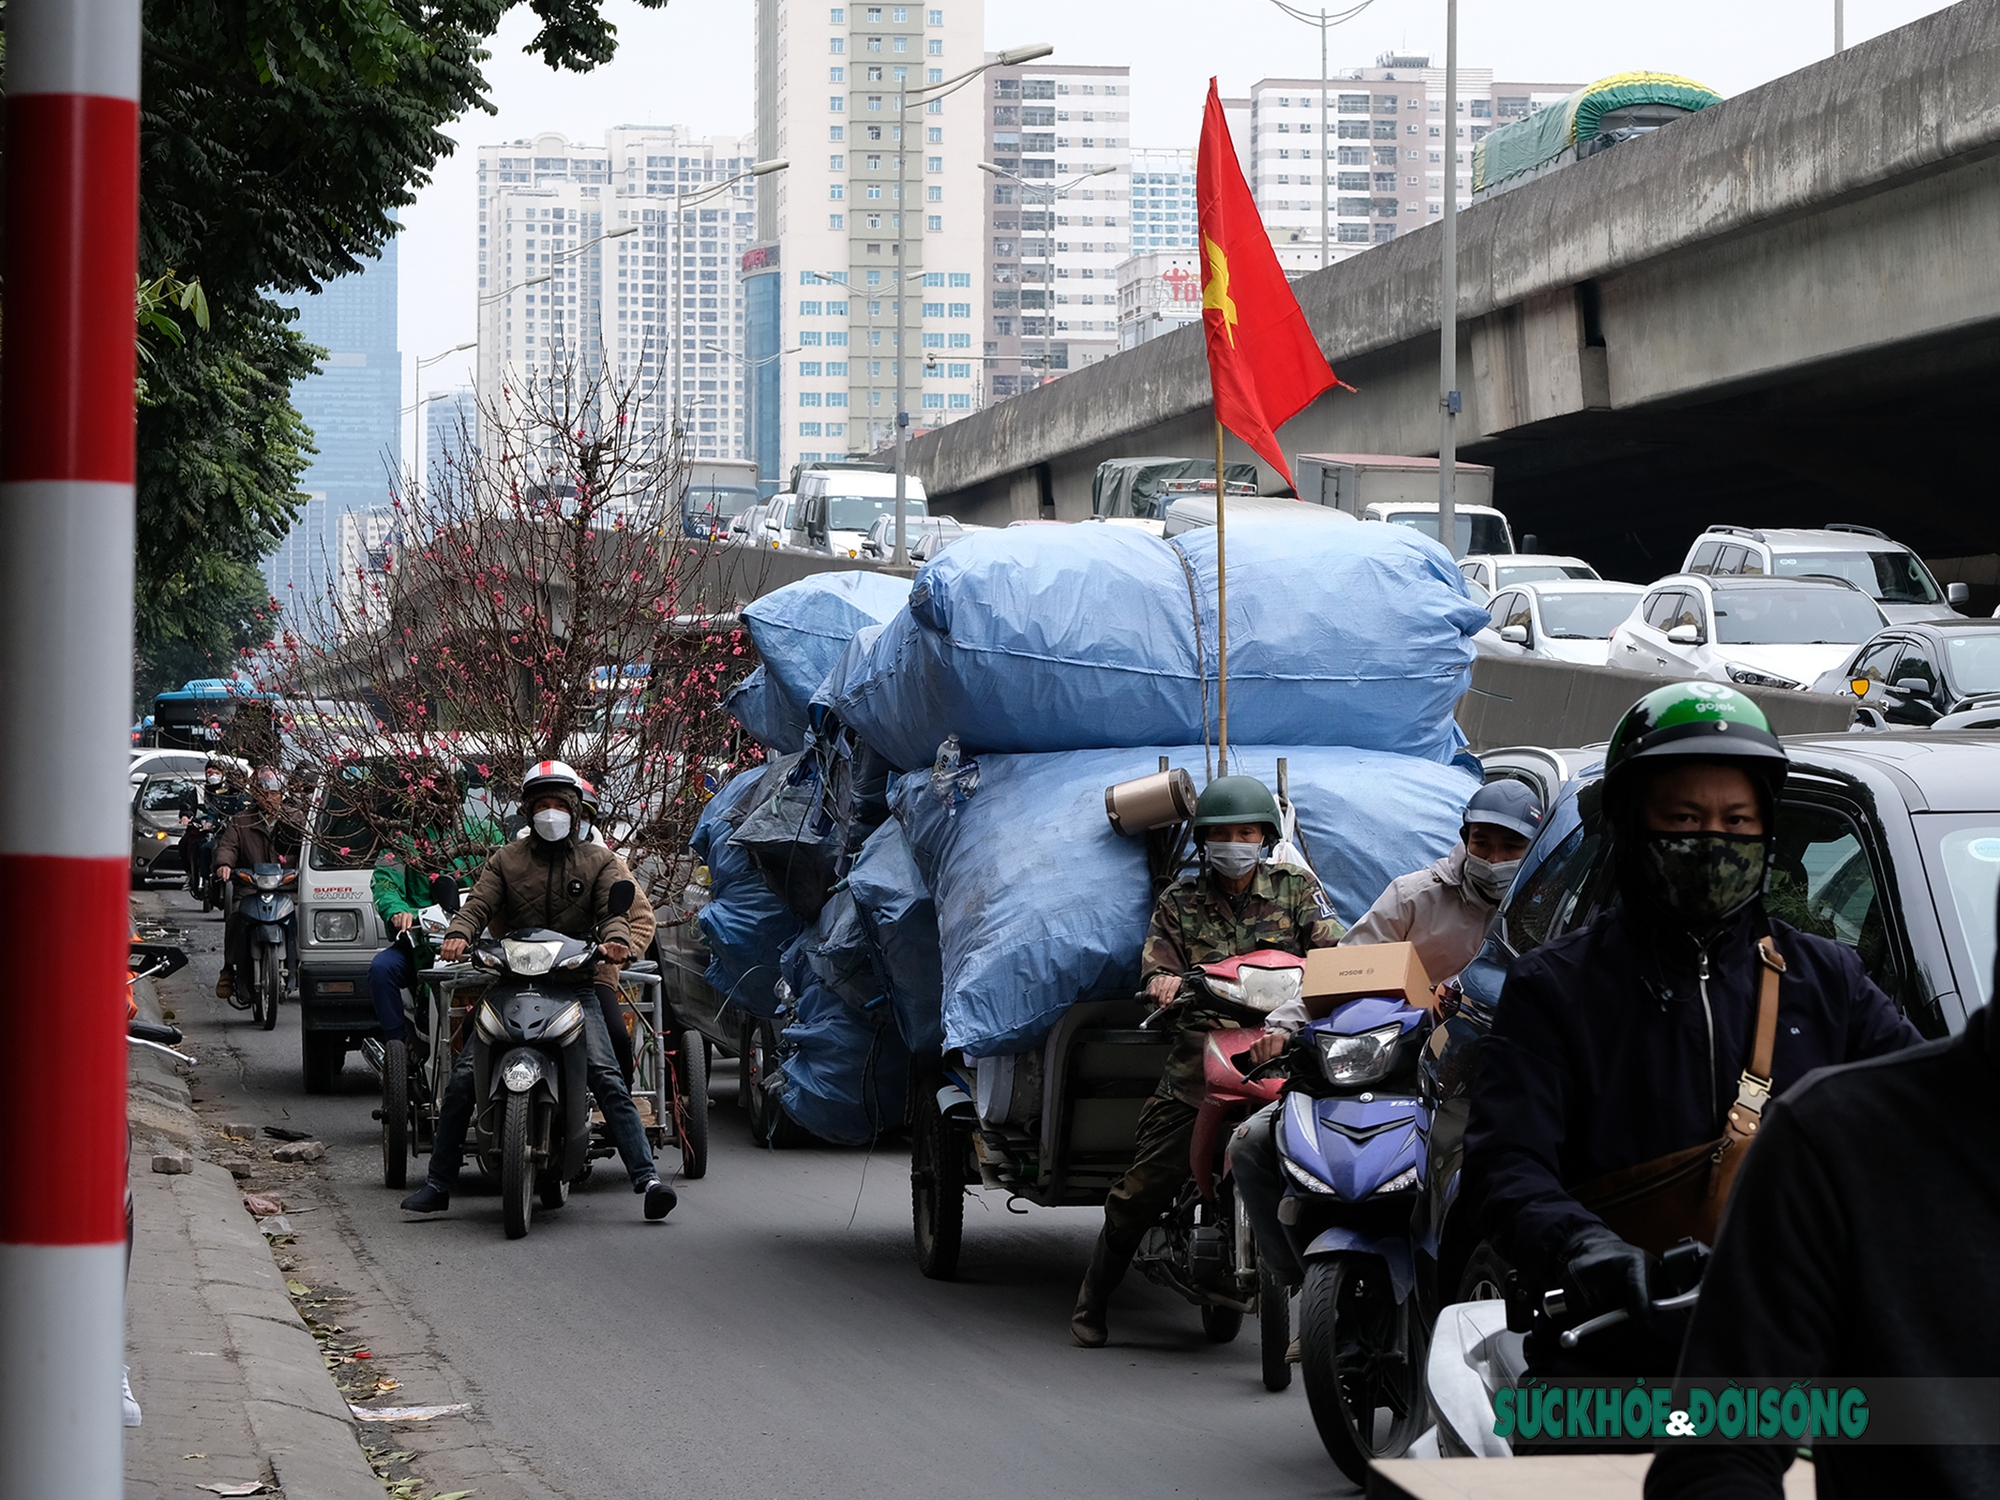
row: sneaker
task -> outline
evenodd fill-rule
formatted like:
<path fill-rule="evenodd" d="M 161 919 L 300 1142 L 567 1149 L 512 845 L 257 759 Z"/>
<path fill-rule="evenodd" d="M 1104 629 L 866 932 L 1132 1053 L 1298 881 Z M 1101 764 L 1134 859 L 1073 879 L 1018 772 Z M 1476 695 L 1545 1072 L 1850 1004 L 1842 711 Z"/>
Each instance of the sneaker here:
<path fill-rule="evenodd" d="M 1302 1343 L 1300 1338 L 1295 1337 L 1291 1340 L 1286 1351 L 1285 1359 L 1288 1365 L 1297 1365 L 1302 1363 Z"/>
<path fill-rule="evenodd" d="M 644 1193 L 644 1214 L 646 1219 L 655 1221 L 664 1219 L 677 1205 L 678 1196 L 674 1189 L 654 1177 L 637 1190 Z"/>
<path fill-rule="evenodd" d="M 129 1380 L 129 1366 L 127 1366 L 121 1381 L 123 1413 L 123 1426 L 127 1428 L 139 1428 L 142 1424 L 142 1412 L 131 1391 Z"/>
<path fill-rule="evenodd" d="M 449 1209 L 450 1194 L 427 1181 L 423 1186 L 402 1201 L 400 1207 L 403 1211 L 415 1213 L 433 1213 Z"/>
<path fill-rule="evenodd" d="M 218 976 L 214 989 L 214 993 L 217 998 L 229 999 L 233 990 L 233 973 L 228 969 L 224 969 Z"/>

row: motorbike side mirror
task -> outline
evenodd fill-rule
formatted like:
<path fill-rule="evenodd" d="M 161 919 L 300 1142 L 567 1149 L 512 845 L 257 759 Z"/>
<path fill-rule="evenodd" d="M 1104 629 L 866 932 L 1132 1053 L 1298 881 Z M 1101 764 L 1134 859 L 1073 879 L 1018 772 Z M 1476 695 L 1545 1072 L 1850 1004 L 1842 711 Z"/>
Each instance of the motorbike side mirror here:
<path fill-rule="evenodd" d="M 613 885 L 607 898 L 607 914 L 612 917 L 622 917 L 632 908 L 636 895 L 636 886 L 630 880 L 620 880 Z"/>
<path fill-rule="evenodd" d="M 457 882 L 452 876 L 440 874 L 432 878 L 430 892 L 433 902 L 448 914 L 456 914 L 460 908 L 460 895 Z"/>

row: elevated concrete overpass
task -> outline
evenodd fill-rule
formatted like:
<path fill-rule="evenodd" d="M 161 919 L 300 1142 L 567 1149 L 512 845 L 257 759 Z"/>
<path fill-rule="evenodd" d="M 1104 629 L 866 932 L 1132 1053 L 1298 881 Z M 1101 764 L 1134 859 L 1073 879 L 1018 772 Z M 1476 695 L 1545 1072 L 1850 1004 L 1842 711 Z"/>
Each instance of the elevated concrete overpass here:
<path fill-rule="evenodd" d="M 1498 469 L 1498 504 L 1549 549 L 1583 553 L 1613 575 L 1647 580 L 1677 565 L 1691 536 L 1710 522 L 1803 526 L 1837 518 L 1881 526 L 1934 559 L 2000 553 L 1993 442 L 2000 401 L 2000 3 L 1971 0 L 1462 212 L 1459 223 L 1460 456 Z M 1209 386 L 1199 327 L 1177 331 L 917 439 L 910 452 L 937 508 L 977 522 L 1089 515 L 1090 476 L 1104 458 L 1141 454 L 1213 455 Z M 1332 392 L 1281 430 L 1285 450 L 1436 454 L 1439 226 L 1432 225 L 1294 283 L 1335 370 L 1359 392 Z M 1255 458 L 1231 439 L 1229 458 Z"/>

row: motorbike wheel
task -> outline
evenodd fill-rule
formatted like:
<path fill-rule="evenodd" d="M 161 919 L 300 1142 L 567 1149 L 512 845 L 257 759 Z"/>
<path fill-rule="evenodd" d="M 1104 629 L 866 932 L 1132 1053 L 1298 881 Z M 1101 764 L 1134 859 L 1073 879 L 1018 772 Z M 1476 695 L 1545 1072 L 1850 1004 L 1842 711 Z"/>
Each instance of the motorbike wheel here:
<path fill-rule="evenodd" d="M 345 1061 L 346 1051 L 342 1036 L 338 1033 L 325 1033 L 308 1030 L 302 1024 L 300 1029 L 303 1084 L 306 1093 L 314 1095 L 330 1094 L 334 1091 Z"/>
<path fill-rule="evenodd" d="M 1259 1325 L 1261 1374 L 1266 1390 L 1279 1393 L 1289 1387 L 1292 1377 L 1287 1355 L 1291 1336 L 1290 1327 L 1289 1288 L 1275 1276 L 1269 1266 L 1259 1266 Z"/>
<path fill-rule="evenodd" d="M 284 989 L 283 964 L 275 952 L 266 951 L 258 973 L 259 1007 L 256 1016 L 259 1026 L 266 1031 L 272 1031 L 277 1024 L 279 1007 Z"/>
<path fill-rule="evenodd" d="M 959 1140 L 938 1109 L 934 1090 L 919 1088 L 912 1140 L 911 1180 L 913 1228 L 918 1269 L 927 1279 L 952 1280 L 955 1276 L 962 1245 L 965 1190 Z"/>
<path fill-rule="evenodd" d="M 1340 1470 L 1356 1485 L 1366 1484 L 1370 1460 L 1400 1457 L 1417 1434 L 1425 1408 L 1417 1393 L 1422 1363 L 1412 1320 L 1413 1297 L 1397 1305 L 1387 1270 L 1375 1257 L 1336 1255 L 1311 1262 L 1301 1302 L 1302 1372 L 1309 1405 L 1322 1442 Z"/>
<path fill-rule="evenodd" d="M 1205 1337 L 1212 1343 L 1223 1344 L 1231 1342 L 1239 1335 L 1245 1315 L 1239 1310 L 1206 1303 L 1200 1309 L 1202 1326 Z"/>
<path fill-rule="evenodd" d="M 566 1204 L 571 1186 L 570 1182 L 562 1178 L 556 1170 L 552 1169 L 544 1174 L 537 1187 L 539 1206 L 546 1211 L 558 1210 Z"/>
<path fill-rule="evenodd" d="M 383 1058 L 381 1069 L 381 1140 L 383 1183 L 386 1188 L 399 1190 L 405 1187 L 410 1156 L 409 1139 L 410 1110 L 407 1047 L 402 1039 L 382 1043 Z"/>
<path fill-rule="evenodd" d="M 792 1149 L 809 1145 L 813 1139 L 812 1135 L 784 1113 L 774 1094 L 763 1086 L 771 1060 L 776 1051 L 776 1028 L 770 1020 L 751 1019 L 745 1022 L 740 1052 L 742 1075 L 741 1089 L 752 1138 L 755 1144 L 771 1149 Z"/>
<path fill-rule="evenodd" d="M 683 1161 L 682 1175 L 691 1181 L 705 1176 L 709 1151 L 709 1071 L 705 1037 L 690 1028 L 679 1033 L 676 1081 L 678 1095 L 675 1106 L 679 1117 L 676 1121 Z"/>
<path fill-rule="evenodd" d="M 528 1233 L 533 1214 L 536 1175 L 531 1157 L 532 1105 L 527 1095 L 509 1090 L 506 1097 L 500 1144 L 501 1166 L 501 1191 L 505 1236 L 510 1239 L 522 1238 Z"/>

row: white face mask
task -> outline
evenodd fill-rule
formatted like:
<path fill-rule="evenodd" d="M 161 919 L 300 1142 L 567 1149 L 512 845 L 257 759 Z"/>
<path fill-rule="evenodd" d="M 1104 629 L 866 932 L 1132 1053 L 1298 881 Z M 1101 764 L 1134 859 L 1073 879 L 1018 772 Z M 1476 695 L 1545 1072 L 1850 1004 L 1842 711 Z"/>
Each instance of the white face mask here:
<path fill-rule="evenodd" d="M 541 838 L 553 842 L 563 841 L 569 836 L 572 824 L 571 816 L 567 811 L 559 809 L 545 809 L 535 813 L 531 820 L 535 831 Z"/>
<path fill-rule="evenodd" d="M 1248 843 L 1212 841 L 1205 845 L 1207 862 L 1222 876 L 1237 880 L 1252 872 L 1263 859 L 1264 851 L 1261 843 Z"/>
<path fill-rule="evenodd" d="M 1509 889 L 1522 862 L 1519 858 L 1499 863 L 1489 862 L 1468 853 L 1465 858 L 1463 875 L 1466 883 L 1485 900 L 1497 905 Z"/>

